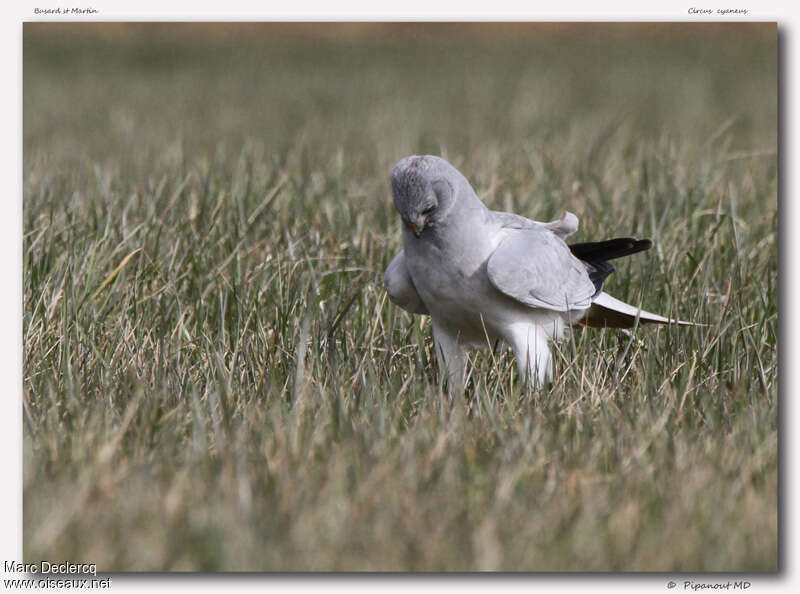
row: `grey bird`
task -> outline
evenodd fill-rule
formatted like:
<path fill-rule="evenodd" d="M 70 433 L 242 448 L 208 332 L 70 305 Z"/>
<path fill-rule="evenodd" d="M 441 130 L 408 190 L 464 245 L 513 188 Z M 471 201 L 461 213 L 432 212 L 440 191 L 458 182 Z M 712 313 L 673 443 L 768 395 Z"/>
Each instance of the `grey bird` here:
<path fill-rule="evenodd" d="M 578 217 L 566 211 L 561 219 L 543 224 L 515 214 L 489 210 L 478 197 L 466 178 L 452 165 L 438 156 L 412 156 L 401 159 L 391 171 L 391 185 L 395 206 L 403 221 L 403 249 L 390 263 L 383 278 L 390 301 L 408 312 L 431 316 L 436 354 L 450 386 L 464 386 L 467 346 L 489 346 L 500 340 L 512 347 L 520 374 L 537 388 L 552 380 L 553 368 L 552 343 L 561 339 L 569 327 L 580 325 L 630 328 L 639 323 L 695 325 L 653 314 L 615 299 L 602 290 L 604 280 L 615 269 L 608 261 L 651 248 L 652 241 L 627 238 L 567 245 L 564 240 L 578 229 Z"/>

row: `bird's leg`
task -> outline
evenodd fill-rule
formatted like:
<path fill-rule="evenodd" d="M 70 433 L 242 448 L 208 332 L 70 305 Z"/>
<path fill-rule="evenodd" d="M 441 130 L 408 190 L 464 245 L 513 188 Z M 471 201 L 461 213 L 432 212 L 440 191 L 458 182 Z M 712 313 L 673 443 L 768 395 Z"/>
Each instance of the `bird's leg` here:
<path fill-rule="evenodd" d="M 514 352 L 519 372 L 526 384 L 539 389 L 552 379 L 553 372 L 550 340 L 550 336 L 542 326 L 535 324 L 521 324 L 513 327 L 509 341 Z"/>
<path fill-rule="evenodd" d="M 457 392 L 463 390 L 465 383 L 466 352 L 463 345 L 459 343 L 457 335 L 454 335 L 433 323 L 433 328 L 434 344 L 439 365 L 442 375 L 451 389 Z"/>

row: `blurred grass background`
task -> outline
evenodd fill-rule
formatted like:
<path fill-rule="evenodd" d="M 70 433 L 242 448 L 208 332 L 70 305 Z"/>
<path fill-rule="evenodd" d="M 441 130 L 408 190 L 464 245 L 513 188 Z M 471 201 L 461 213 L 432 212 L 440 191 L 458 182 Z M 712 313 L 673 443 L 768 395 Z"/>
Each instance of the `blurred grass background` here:
<path fill-rule="evenodd" d="M 24 558 L 96 562 L 100 571 L 408 571 L 776 571 L 778 564 L 777 485 L 777 31 L 775 24 L 489 24 L 25 23 L 24 28 Z M 658 247 L 619 264 L 608 291 L 649 310 L 707 323 L 701 329 L 645 328 L 633 334 L 583 329 L 561 347 L 556 383 L 533 398 L 523 393 L 507 353 L 475 353 L 473 378 L 463 396 L 448 398 L 438 386 L 428 322 L 391 307 L 382 288 L 382 269 L 400 248 L 400 232 L 387 181 L 393 163 L 409 153 L 440 153 L 460 168 L 489 206 L 548 221 L 569 209 L 582 219 L 575 242 L 623 234 L 653 237 Z"/>

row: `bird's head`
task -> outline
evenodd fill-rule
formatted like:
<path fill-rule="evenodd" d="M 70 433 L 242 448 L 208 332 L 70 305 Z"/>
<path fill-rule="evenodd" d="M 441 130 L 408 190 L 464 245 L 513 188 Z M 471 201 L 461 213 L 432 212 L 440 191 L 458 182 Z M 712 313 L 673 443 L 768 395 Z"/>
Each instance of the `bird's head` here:
<path fill-rule="evenodd" d="M 430 155 L 420 156 L 405 157 L 395 165 L 391 174 L 391 184 L 396 208 L 406 226 L 419 238 L 425 229 L 434 227 L 442 222 L 455 203 L 458 192 L 458 187 L 463 177 L 455 168 L 442 158 Z"/>

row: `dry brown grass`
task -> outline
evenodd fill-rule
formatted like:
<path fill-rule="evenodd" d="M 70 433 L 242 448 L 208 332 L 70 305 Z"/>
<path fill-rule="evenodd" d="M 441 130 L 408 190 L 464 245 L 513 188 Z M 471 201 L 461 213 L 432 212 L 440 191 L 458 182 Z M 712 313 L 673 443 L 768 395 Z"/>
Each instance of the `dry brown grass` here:
<path fill-rule="evenodd" d="M 624 37 L 597 25 L 561 35 L 471 35 L 471 29 L 403 26 L 395 35 L 350 35 L 206 36 L 208 24 L 189 37 L 152 35 L 148 25 L 118 25 L 101 35 L 83 35 L 83 28 L 24 25 L 24 288 L 25 558 L 85 560 L 110 570 L 251 570 L 775 571 L 777 567 L 777 91 L 775 27 L 738 27 L 735 35 L 651 35 L 651 25 L 629 26 Z M 522 392 L 507 354 L 478 354 L 466 394 L 450 399 L 439 390 L 427 324 L 387 303 L 380 276 L 401 242 L 387 184 L 388 170 L 402 155 L 425 152 L 444 154 L 466 174 L 489 205 L 548 220 L 567 208 L 581 217 L 580 239 L 626 234 L 653 237 L 658 248 L 622 263 L 608 288 L 618 297 L 708 324 L 700 329 L 642 329 L 632 335 L 584 329 L 562 346 L 556 383 L 533 398 Z"/>

